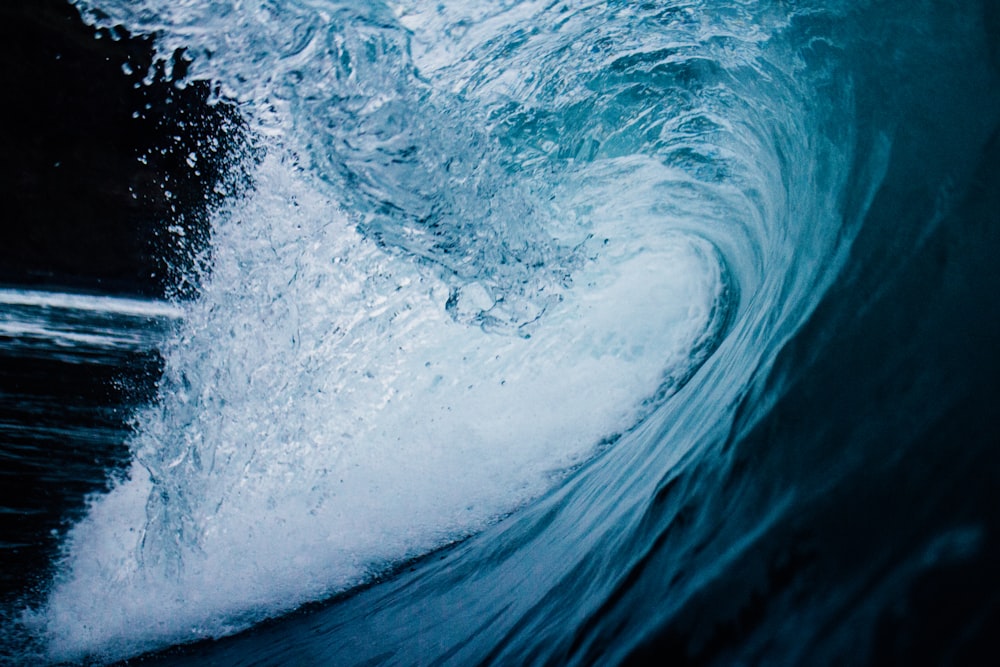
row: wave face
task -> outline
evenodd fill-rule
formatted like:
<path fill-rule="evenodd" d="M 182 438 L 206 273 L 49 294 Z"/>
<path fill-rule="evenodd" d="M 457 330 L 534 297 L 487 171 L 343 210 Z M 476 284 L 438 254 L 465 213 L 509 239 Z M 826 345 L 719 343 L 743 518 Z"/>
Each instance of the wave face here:
<path fill-rule="evenodd" d="M 658 3 L 490 2 L 389 3 L 84 1 L 78 5 L 95 24 L 155 34 L 161 54 L 183 48 L 193 60 L 189 76 L 214 81 L 220 94 L 238 101 L 257 142 L 249 192 L 224 204 L 213 220 L 211 269 L 164 350 L 165 368 L 155 403 L 137 415 L 132 467 L 69 533 L 59 574 L 44 605 L 25 616 L 51 660 L 115 660 L 197 639 L 221 637 L 394 574 L 316 616 L 323 640 L 306 640 L 301 624 L 229 655 L 225 661 L 450 662 L 620 662 L 652 646 L 723 663 L 735 654 L 707 653 L 714 627 L 731 622 L 789 554 L 754 565 L 753 555 L 799 525 L 796 519 L 868 466 L 861 444 L 831 455 L 821 438 L 851 442 L 849 406 L 792 409 L 821 360 L 845 353 L 835 342 L 873 310 L 961 203 L 997 118 L 995 63 L 981 8 L 965 3 L 675 1 Z M 820 641 L 815 631 L 778 642 L 783 614 L 773 608 L 737 653 L 803 660 Z M 980 554 L 985 529 L 973 522 L 946 531 L 940 554 Z M 814 628 L 845 610 L 834 598 L 812 607 Z M 858 396 L 874 390 L 857 367 Z M 692 626 L 681 642 L 664 629 Z"/>

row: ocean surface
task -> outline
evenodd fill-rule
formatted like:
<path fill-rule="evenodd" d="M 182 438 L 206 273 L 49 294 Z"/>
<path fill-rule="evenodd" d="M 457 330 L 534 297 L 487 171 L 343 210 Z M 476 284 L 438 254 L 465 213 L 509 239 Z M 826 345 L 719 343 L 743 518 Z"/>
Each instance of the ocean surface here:
<path fill-rule="evenodd" d="M 784 665 L 997 664 L 1000 602 L 1000 6 L 991 0 L 607 1 L 76 0 L 89 39 L 144 42 L 156 57 L 120 65 L 133 90 L 199 91 L 202 98 L 130 164 L 164 166 L 148 183 L 159 199 L 130 198 L 135 212 L 157 204 L 143 235 L 156 239 L 138 272 L 159 284 L 75 280 L 118 235 L 92 222 L 93 250 L 61 251 L 58 276 L 0 266 L 0 563 L 0 661 L 12 664 L 272 665 L 577 664 Z M 122 183 L 90 177 L 88 187 L 124 193 Z"/>

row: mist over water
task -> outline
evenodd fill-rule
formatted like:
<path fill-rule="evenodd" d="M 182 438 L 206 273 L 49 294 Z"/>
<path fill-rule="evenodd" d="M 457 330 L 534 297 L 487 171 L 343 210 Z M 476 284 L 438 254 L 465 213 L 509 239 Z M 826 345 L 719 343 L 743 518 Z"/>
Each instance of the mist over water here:
<path fill-rule="evenodd" d="M 837 341 L 855 330 L 959 210 L 997 118 L 996 71 L 980 9 L 840 2 L 493 3 L 173 2 L 78 2 L 88 21 L 152 35 L 164 57 L 182 48 L 192 60 L 188 77 L 212 81 L 220 95 L 236 100 L 253 137 L 242 164 L 253 184 L 215 211 L 198 298 L 188 302 L 168 342 L 156 400 L 136 413 L 130 467 L 70 531 L 48 599 L 22 619 L 51 660 L 116 660 L 182 643 L 224 636 L 394 574 L 316 617 L 327 646 L 310 644 L 299 625 L 276 625 L 227 659 L 326 660 L 352 662 L 620 662 L 658 641 L 690 657 L 705 647 L 692 617 L 703 603 L 727 623 L 733 614 L 714 586 L 732 585 L 736 602 L 771 584 L 797 548 L 754 567 L 753 555 L 794 521 L 865 469 L 862 435 L 838 435 L 843 459 L 810 442 L 859 418 L 855 408 L 785 407 L 810 395 L 807 370 L 845 353 Z M 835 595 L 803 622 L 803 642 L 772 645 L 773 655 L 800 662 L 819 644 L 823 614 L 844 614 Z M 950 558 L 981 553 L 987 530 L 973 521 L 944 538 Z M 918 403 L 884 408 L 885 423 L 902 423 Z M 781 614 L 774 610 L 761 631 L 775 637 Z M 861 363 L 846 374 L 869 392 Z M 400 574 L 399 565 L 450 546 Z M 726 648 L 702 661 L 727 662 Z M 743 651 L 760 650 L 752 630 Z M 668 631 L 696 627 L 676 641 Z"/>

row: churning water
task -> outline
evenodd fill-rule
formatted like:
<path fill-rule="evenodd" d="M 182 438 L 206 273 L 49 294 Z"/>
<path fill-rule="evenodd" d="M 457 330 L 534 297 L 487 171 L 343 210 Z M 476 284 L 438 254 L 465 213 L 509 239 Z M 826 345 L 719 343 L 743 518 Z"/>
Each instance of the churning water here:
<path fill-rule="evenodd" d="M 66 535 L 57 575 L 42 601 L 19 621 L 46 660 L 107 662 L 184 643 L 232 635 L 312 603 L 335 600 L 222 642 L 165 655 L 164 660 L 226 664 L 614 663 L 663 653 L 681 661 L 809 663 L 875 660 L 883 633 L 902 638 L 916 625 L 883 620 L 928 571 L 994 554 L 996 455 L 988 428 L 954 412 L 986 402 L 996 358 L 996 275 L 983 250 L 996 247 L 997 23 L 989 3 L 691 0 L 651 2 L 469 1 L 422 2 L 82 0 L 77 5 L 94 24 L 153 34 L 164 57 L 182 48 L 192 60 L 189 77 L 213 81 L 220 96 L 236 101 L 254 136 L 243 162 L 253 186 L 216 210 L 198 298 L 154 312 L 170 319 L 157 397 L 135 413 L 129 466 Z M 997 587 L 968 616 L 973 635 L 996 616 Z M 877 500 L 895 485 L 900 499 Z"/>

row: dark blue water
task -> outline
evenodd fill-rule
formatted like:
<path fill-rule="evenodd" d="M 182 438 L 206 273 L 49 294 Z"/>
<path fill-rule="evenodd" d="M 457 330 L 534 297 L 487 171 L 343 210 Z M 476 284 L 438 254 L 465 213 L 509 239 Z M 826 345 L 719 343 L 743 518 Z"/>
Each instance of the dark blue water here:
<path fill-rule="evenodd" d="M 0 297 L 4 376 L 4 474 L 61 495 L 43 514 L 12 496 L 3 510 L 7 591 L 5 645 L 13 662 L 111 663 L 145 653 L 142 664 L 992 664 L 1000 618 L 1000 458 L 997 427 L 1000 249 L 1000 13 L 990 2 L 734 2 L 449 4 L 211 3 L 190 7 L 150 2 L 80 4 L 91 22 L 153 34 L 165 55 L 184 47 L 192 59 L 189 77 L 208 79 L 243 113 L 254 148 L 239 165 L 253 184 L 213 208 L 210 253 L 185 266 L 198 295 L 182 303 L 77 297 L 12 288 Z M 74 388 L 24 384 L 37 367 L 40 378 L 62 373 Z M 65 465 L 84 446 L 86 464 Z"/>

